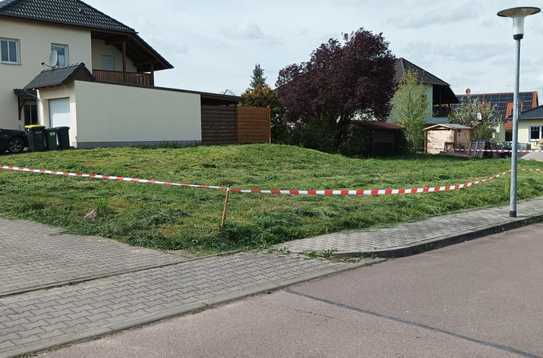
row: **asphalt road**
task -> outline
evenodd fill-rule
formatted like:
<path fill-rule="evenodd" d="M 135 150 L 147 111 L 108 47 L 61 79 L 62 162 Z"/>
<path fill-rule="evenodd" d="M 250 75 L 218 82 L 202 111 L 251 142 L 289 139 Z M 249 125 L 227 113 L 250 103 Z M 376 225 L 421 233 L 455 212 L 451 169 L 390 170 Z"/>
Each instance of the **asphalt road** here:
<path fill-rule="evenodd" d="M 394 260 L 300 285 L 270 295 L 256 297 L 207 311 L 66 348 L 47 354 L 47 358 L 76 357 L 361 357 L 543 357 L 543 225 L 537 225 L 408 258 Z"/>

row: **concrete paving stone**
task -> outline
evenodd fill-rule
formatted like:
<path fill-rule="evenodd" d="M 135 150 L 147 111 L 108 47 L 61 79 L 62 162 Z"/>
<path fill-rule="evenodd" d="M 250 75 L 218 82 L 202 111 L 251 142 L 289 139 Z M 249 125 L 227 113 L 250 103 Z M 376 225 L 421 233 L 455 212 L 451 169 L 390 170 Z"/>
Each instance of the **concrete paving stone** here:
<path fill-rule="evenodd" d="M 147 249 L 133 247 L 111 240 L 94 237 L 87 237 L 65 234 L 59 229 L 31 222 L 0 219 L 0 296 L 73 282 L 79 282 L 86 279 L 123 273 L 186 261 L 186 258 Z"/>
<path fill-rule="evenodd" d="M 359 254 L 372 254 L 391 250 L 411 247 L 438 240 L 456 236 L 462 234 L 466 234 L 492 226 L 497 226 L 524 220 L 530 217 L 543 215 L 543 199 L 536 199 L 519 203 L 520 217 L 515 219 L 509 217 L 509 207 L 491 208 L 467 211 L 431 218 L 417 222 L 402 224 L 394 227 L 362 231 L 348 231 L 293 241 L 275 246 L 279 250 L 287 250 L 292 253 L 322 252 L 332 250 L 338 255 Z"/>
<path fill-rule="evenodd" d="M 290 282 L 324 275 L 356 267 L 351 264 L 311 260 L 300 257 L 250 253 L 229 256 L 215 257 L 158 268 L 124 274 L 78 284 L 19 294 L 0 298 L 0 305 L 9 315 L 0 313 L 0 337 L 10 337 L 9 344 L 0 349 L 0 357 L 8 357 L 47 348 L 53 345 L 91 337 L 100 334 L 106 334 L 122 327 L 130 327 L 131 322 L 139 324 L 183 313 L 191 307 L 200 307 L 279 287 Z M 23 316 L 53 309 L 56 317 L 30 322 Z M 263 266 L 276 268 L 264 274 L 258 270 Z M 5 322 L 18 323 L 8 328 Z M 93 304 L 93 300 L 97 303 L 108 302 L 102 306 Z M 240 281 L 248 282 L 240 286 Z"/>

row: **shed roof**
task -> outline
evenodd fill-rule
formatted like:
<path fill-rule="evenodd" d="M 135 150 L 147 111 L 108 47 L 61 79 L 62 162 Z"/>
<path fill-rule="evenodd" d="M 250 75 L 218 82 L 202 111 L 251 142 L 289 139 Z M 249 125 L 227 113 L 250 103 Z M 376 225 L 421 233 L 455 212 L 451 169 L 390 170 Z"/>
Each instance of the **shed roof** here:
<path fill-rule="evenodd" d="M 471 130 L 472 128 L 470 127 L 458 124 L 452 124 L 448 123 L 450 124 L 440 124 L 429 127 L 424 129 L 425 131 L 429 131 L 429 130 L 441 128 L 455 130 Z"/>
<path fill-rule="evenodd" d="M 81 80 L 93 80 L 94 78 L 90 72 L 85 66 L 86 65 L 82 63 L 77 65 L 61 68 L 48 69 L 41 72 L 23 89 L 27 90 L 58 86 L 66 83 L 72 80 L 78 79 Z"/>
<path fill-rule="evenodd" d="M 378 130 L 382 130 L 393 131 L 400 130 L 403 128 L 402 127 L 396 124 L 390 122 L 378 121 L 370 121 L 364 120 L 366 121 L 351 121 L 352 125 L 374 129 Z"/>
<path fill-rule="evenodd" d="M 444 124 L 448 124 L 449 122 L 449 118 L 447 117 L 430 117 L 425 120 L 425 125 L 432 126 L 430 125 Z"/>

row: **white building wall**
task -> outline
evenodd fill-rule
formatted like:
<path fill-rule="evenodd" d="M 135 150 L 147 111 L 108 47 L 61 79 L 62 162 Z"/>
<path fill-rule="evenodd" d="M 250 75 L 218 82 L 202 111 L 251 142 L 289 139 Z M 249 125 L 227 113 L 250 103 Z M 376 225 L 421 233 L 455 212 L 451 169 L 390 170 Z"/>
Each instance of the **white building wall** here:
<path fill-rule="evenodd" d="M 19 88 L 23 88 L 41 71 L 45 69 L 40 63 L 48 61 L 52 43 L 69 45 L 69 64 L 85 63 L 88 68 L 92 70 L 91 41 L 91 33 L 87 30 L 74 29 L 64 26 L 56 26 L 2 18 L 0 18 L 0 37 L 19 40 L 20 52 L 20 65 L 0 64 L 0 128 L 21 129 L 25 122 L 17 119 L 18 113 L 17 98 L 12 90 Z"/>
<path fill-rule="evenodd" d="M 543 126 L 543 119 L 541 120 L 523 120 L 519 121 L 519 143 L 536 145 L 540 142 L 538 141 L 534 141 L 530 140 L 530 128 L 533 126 Z"/>
<path fill-rule="evenodd" d="M 426 150 L 428 154 L 439 154 L 444 151 L 447 143 L 454 143 L 454 138 L 455 138 L 453 130 L 430 130 L 426 132 Z"/>
<path fill-rule="evenodd" d="M 202 141 L 201 126 L 201 99 L 199 94 L 99 83 L 93 82 L 75 81 L 74 88 L 74 94 L 76 101 L 76 135 L 75 142 L 79 148 L 110 146 L 137 145 L 154 145 L 162 143 L 176 143 L 187 144 L 198 143 Z"/>
<path fill-rule="evenodd" d="M 76 115 L 77 111 L 76 104 L 76 100 L 74 88 L 74 83 L 68 85 L 51 88 L 47 88 L 37 91 L 38 99 L 37 103 L 38 107 L 38 112 L 39 124 L 49 128 L 50 126 L 49 101 L 55 99 L 69 98 L 70 106 L 70 131 L 69 131 L 71 143 L 75 143 L 77 136 L 77 120 Z"/>

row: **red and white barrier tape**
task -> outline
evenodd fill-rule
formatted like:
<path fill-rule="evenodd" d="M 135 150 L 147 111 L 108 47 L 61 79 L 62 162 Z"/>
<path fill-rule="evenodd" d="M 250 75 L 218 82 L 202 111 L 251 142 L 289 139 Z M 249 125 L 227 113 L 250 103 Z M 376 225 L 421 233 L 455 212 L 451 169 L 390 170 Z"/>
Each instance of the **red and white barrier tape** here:
<path fill-rule="evenodd" d="M 543 169 L 533 168 L 521 168 L 520 171 L 531 172 L 542 174 L 543 174 Z"/>
<path fill-rule="evenodd" d="M 461 184 L 453 184 L 437 186 L 429 186 L 410 188 L 400 188 L 372 189 L 368 190 L 360 189 L 346 189 L 334 190 L 330 189 L 318 190 L 311 189 L 307 190 L 293 189 L 286 190 L 280 189 L 266 189 L 254 188 L 250 189 L 232 188 L 221 186 L 180 183 L 127 177 L 77 173 L 39 169 L 33 169 L 21 167 L 5 165 L 0 165 L 0 170 L 24 173 L 39 174 L 68 177 L 93 179 L 98 180 L 144 184 L 157 185 L 171 187 L 179 187 L 228 191 L 235 193 L 244 193 L 297 196 L 340 196 L 344 197 L 351 196 L 362 197 L 366 196 L 369 197 L 403 195 L 408 195 L 456 191 L 469 188 L 489 182 L 505 176 L 511 171 L 508 171 L 489 177 L 473 181 L 469 181 Z M 543 170 L 537 169 L 526 169 L 524 170 L 543 173 Z"/>
<path fill-rule="evenodd" d="M 92 179 L 107 181 L 113 181 L 133 183 L 177 187 L 218 190 L 226 190 L 226 187 L 220 186 L 179 183 L 144 179 L 115 176 L 110 176 L 95 174 L 89 174 L 55 171 L 40 169 L 20 168 L 22 167 L 1 165 L 0 170 L 25 173 L 38 174 L 43 174 L 57 176 L 72 177 Z"/>
<path fill-rule="evenodd" d="M 262 189 L 258 188 L 248 189 L 231 188 L 230 191 L 237 193 L 248 193 L 261 194 L 278 195 L 301 196 L 327 196 L 325 197 L 338 196 L 346 197 L 350 196 L 363 197 L 391 196 L 398 195 L 408 195 L 456 191 L 469 188 L 492 181 L 505 176 L 510 172 L 506 171 L 497 175 L 481 179 L 460 184 L 437 186 L 427 186 L 415 188 L 402 188 L 372 189 L 368 190 L 360 189 L 349 189 L 333 190 L 329 189 L 321 190 L 315 190 L 311 189 L 307 190 L 292 189 L 288 190 L 276 189 Z"/>
<path fill-rule="evenodd" d="M 472 150 L 468 149 L 454 149 L 454 152 L 458 152 L 479 153 L 512 153 L 512 150 L 500 149 L 493 149 L 495 150 L 489 149 L 476 149 Z M 543 150 L 518 150 L 518 153 L 542 153 L 543 151 Z"/>

